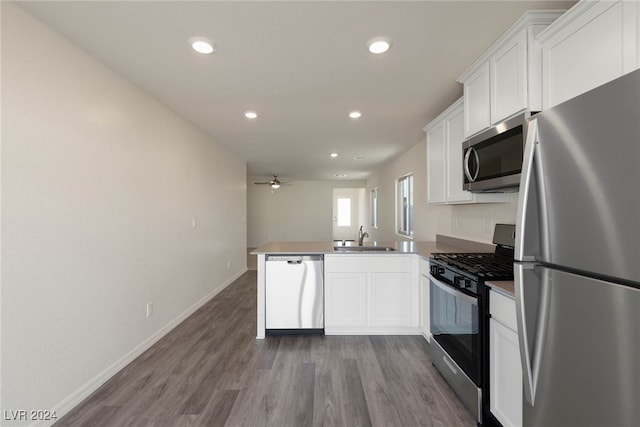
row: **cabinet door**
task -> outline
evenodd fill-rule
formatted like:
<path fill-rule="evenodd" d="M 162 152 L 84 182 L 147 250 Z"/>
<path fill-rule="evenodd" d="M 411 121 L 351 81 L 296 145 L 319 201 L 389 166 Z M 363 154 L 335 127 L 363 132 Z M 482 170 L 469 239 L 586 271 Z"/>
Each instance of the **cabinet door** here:
<path fill-rule="evenodd" d="M 446 203 L 446 144 L 445 125 L 444 121 L 440 121 L 439 123 L 427 131 L 427 199 L 428 203 Z"/>
<path fill-rule="evenodd" d="M 367 273 L 325 273 L 325 293 L 326 297 L 325 308 L 325 328 L 338 327 L 364 327 L 367 322 L 366 304 L 367 298 Z"/>
<path fill-rule="evenodd" d="M 411 273 L 392 273 L 388 272 L 382 273 L 372 272 L 370 276 L 371 314 L 371 326 L 395 327 L 400 326 L 418 326 L 411 324 L 413 308 L 412 307 L 412 286 Z"/>
<path fill-rule="evenodd" d="M 490 86 L 489 63 L 488 61 L 464 82 L 464 104 L 465 126 L 465 136 L 468 137 L 490 126 Z"/>
<path fill-rule="evenodd" d="M 431 336 L 430 329 L 430 285 L 429 278 L 421 273 L 419 280 L 420 286 L 420 329 L 423 336 L 429 341 Z"/>
<path fill-rule="evenodd" d="M 491 123 L 495 124 L 526 108 L 528 104 L 527 95 L 527 30 L 523 30 L 492 57 L 490 61 L 491 85 Z"/>
<path fill-rule="evenodd" d="M 564 19 L 558 21 L 558 25 L 551 27 L 554 31 L 545 33 L 542 39 L 543 88 L 543 108 L 549 108 L 614 79 L 638 67 L 638 2 L 624 1 L 613 2 L 601 1 L 599 2 L 585 2 L 573 8 Z"/>
<path fill-rule="evenodd" d="M 446 201 L 449 203 L 458 203 L 472 200 L 473 196 L 469 191 L 463 190 L 463 153 L 462 144 L 464 140 L 464 110 L 461 105 L 459 109 L 454 110 L 446 120 L 446 161 L 448 169 L 446 173 Z"/>
<path fill-rule="evenodd" d="M 494 319 L 490 319 L 490 409 L 492 413 L 504 427 L 522 426 L 522 376 L 517 333 Z"/>

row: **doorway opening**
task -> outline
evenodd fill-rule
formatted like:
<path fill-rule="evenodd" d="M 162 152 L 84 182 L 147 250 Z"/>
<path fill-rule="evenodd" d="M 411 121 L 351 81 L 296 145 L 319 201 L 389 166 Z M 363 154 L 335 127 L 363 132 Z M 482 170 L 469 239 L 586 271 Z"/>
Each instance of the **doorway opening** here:
<path fill-rule="evenodd" d="M 365 199 L 366 190 L 363 188 L 333 188 L 333 241 L 357 241 L 358 235 L 358 230 L 361 225 L 367 224 L 366 218 L 367 214 Z"/>

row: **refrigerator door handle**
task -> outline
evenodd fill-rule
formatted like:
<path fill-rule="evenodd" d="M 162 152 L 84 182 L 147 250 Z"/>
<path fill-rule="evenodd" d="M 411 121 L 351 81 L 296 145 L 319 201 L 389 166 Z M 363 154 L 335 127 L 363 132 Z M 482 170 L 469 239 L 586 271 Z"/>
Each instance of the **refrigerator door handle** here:
<path fill-rule="evenodd" d="M 531 265 L 527 265 L 516 263 L 514 267 L 514 278 L 516 298 L 516 304 L 518 336 L 523 377 L 525 398 L 528 403 L 534 406 L 538 381 L 540 374 L 542 357 L 546 336 L 550 304 L 550 282 L 548 276 L 549 270 L 542 269 L 541 283 L 537 283 L 540 287 L 537 318 L 534 326 L 528 323 L 524 292 L 527 287 L 535 286 L 535 282 L 524 284 L 524 271 L 536 268 Z M 533 337 L 532 347 L 530 345 L 529 336 Z M 530 306 L 535 302 L 529 301 Z"/>
<path fill-rule="evenodd" d="M 545 174 L 540 154 L 540 138 L 538 130 L 538 121 L 534 118 L 529 123 L 527 130 L 527 139 L 525 144 L 520 181 L 520 191 L 518 195 L 518 207 L 516 213 L 516 230 L 514 254 L 514 259 L 521 261 L 537 261 L 550 259 L 550 236 L 545 183 Z M 531 247 L 531 242 L 538 242 L 540 247 Z M 524 245 L 528 242 L 529 246 Z"/>
<path fill-rule="evenodd" d="M 534 261 L 535 257 L 531 254 L 525 253 L 525 239 L 537 239 L 539 236 L 527 236 L 527 228 L 525 224 L 533 219 L 529 218 L 530 210 L 529 201 L 532 195 L 532 183 L 536 169 L 535 159 L 538 147 L 539 138 L 538 133 L 537 119 L 533 118 L 529 124 L 526 138 L 521 175 L 516 216 L 516 233 L 514 253 L 514 259 L 521 261 Z M 544 196 L 538 201 L 544 204 Z M 538 173 L 543 171 L 538 167 Z M 544 221 L 543 227 L 546 227 L 546 221 Z M 547 240 L 545 235 L 542 239 Z M 546 233 L 545 229 L 542 234 Z"/>

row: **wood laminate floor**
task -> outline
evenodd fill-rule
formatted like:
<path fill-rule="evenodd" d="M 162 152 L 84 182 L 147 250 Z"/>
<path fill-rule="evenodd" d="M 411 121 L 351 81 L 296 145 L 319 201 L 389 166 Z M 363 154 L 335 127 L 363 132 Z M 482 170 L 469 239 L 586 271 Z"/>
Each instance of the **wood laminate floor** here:
<path fill-rule="evenodd" d="M 367 426 L 474 426 L 474 421 L 429 361 L 425 339 L 413 336 L 285 336 L 256 340 L 256 271 L 248 271 L 232 284 L 115 376 L 58 422 L 56 426 Z"/>

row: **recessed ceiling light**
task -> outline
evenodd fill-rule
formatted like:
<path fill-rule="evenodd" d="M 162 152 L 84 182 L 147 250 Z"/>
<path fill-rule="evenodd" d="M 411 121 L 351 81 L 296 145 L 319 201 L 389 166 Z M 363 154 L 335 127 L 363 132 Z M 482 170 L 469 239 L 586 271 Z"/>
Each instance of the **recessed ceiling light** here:
<path fill-rule="evenodd" d="M 353 119 L 356 119 L 361 117 L 362 115 L 363 114 L 359 111 L 353 111 L 349 113 L 349 117 Z"/>
<path fill-rule="evenodd" d="M 333 158 L 334 158 L 338 157 L 338 153 L 334 153 L 336 152 L 332 153 L 329 155 Z"/>
<path fill-rule="evenodd" d="M 368 41 L 367 44 L 369 51 L 374 54 L 380 54 L 384 53 L 388 51 L 391 45 L 391 40 L 386 37 L 375 37 Z"/>
<path fill-rule="evenodd" d="M 245 117 L 249 119 L 254 119 L 258 117 L 257 113 L 253 111 L 246 111 L 244 114 Z"/>
<path fill-rule="evenodd" d="M 210 54 L 216 51 L 216 47 L 214 43 L 210 40 L 206 38 L 197 36 L 199 37 L 193 37 L 188 40 L 194 50 L 199 53 L 204 54 Z"/>

